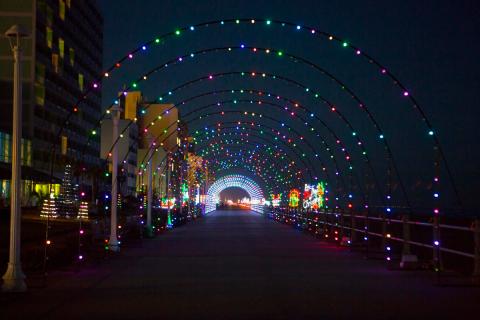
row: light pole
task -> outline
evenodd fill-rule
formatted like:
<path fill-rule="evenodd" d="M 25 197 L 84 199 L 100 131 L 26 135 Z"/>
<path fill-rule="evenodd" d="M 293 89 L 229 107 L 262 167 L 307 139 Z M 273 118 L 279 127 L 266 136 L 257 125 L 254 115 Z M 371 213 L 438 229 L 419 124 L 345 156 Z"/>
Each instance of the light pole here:
<path fill-rule="evenodd" d="M 5 32 L 5 36 L 9 39 L 10 44 L 13 54 L 14 63 L 13 104 L 12 143 L 12 167 L 11 190 L 11 199 L 10 203 L 11 209 L 10 242 L 8 266 L 6 272 L 3 276 L 3 281 L 2 291 L 17 292 L 26 291 L 25 276 L 22 270 L 20 257 L 21 237 L 21 212 L 20 195 L 21 173 L 21 148 L 22 126 L 22 83 L 21 79 L 22 75 L 21 68 L 21 39 L 29 36 L 28 31 L 19 25 L 14 25 Z"/>
<path fill-rule="evenodd" d="M 110 231 L 109 246 L 109 250 L 116 252 L 119 252 L 120 250 L 119 242 L 117 236 L 117 217 L 118 185 L 117 181 L 118 161 L 118 143 L 116 143 L 119 136 L 118 132 L 118 128 L 121 108 L 117 105 L 115 105 L 110 109 L 112 117 L 112 140 L 114 144 L 112 151 L 112 181 L 111 204 L 111 222 Z"/>
<path fill-rule="evenodd" d="M 152 222 L 152 216 L 153 198 L 153 194 L 152 171 L 154 157 L 153 154 L 154 151 L 153 147 L 153 138 L 149 137 L 148 141 L 149 143 L 149 148 L 147 148 L 147 156 L 149 150 L 152 150 L 152 157 L 151 155 L 150 160 L 147 164 L 147 236 L 149 237 L 153 237 Z"/>

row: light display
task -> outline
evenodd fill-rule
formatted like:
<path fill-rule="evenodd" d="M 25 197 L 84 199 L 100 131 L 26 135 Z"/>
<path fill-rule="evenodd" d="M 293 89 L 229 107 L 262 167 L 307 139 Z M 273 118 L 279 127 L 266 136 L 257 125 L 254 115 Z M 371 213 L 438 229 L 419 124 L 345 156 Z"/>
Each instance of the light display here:
<path fill-rule="evenodd" d="M 292 189 L 289 194 L 289 206 L 293 208 L 294 208 L 298 207 L 300 198 L 300 194 L 299 190 L 295 189 Z"/>
<path fill-rule="evenodd" d="M 103 77 L 108 78 L 119 68 L 123 66 L 128 60 L 136 57 L 159 44 L 164 44 L 167 38 L 172 37 L 181 37 L 186 33 L 195 32 L 205 26 L 222 26 L 225 24 L 230 24 L 234 26 L 240 26 L 253 24 L 268 30 L 273 30 L 273 26 L 280 26 L 286 29 L 291 28 L 299 33 L 308 33 L 313 39 L 322 38 L 328 43 L 332 43 L 342 50 L 346 50 L 354 56 L 367 60 L 375 65 L 377 72 L 389 79 L 393 80 L 394 85 L 401 90 L 400 95 L 410 101 L 428 128 L 428 135 L 433 136 L 433 131 L 430 123 L 412 96 L 411 92 L 407 91 L 407 87 L 400 83 L 394 75 L 374 58 L 350 42 L 331 34 L 309 26 L 301 25 L 283 21 L 259 19 L 247 19 L 232 19 L 213 21 L 193 26 L 187 26 L 179 28 L 150 40 L 142 43 L 138 48 L 129 52 L 112 66 L 103 72 Z M 370 119 L 379 133 L 379 137 L 383 140 L 383 133 L 378 123 L 371 115 L 366 106 L 351 89 L 345 86 L 342 82 L 320 67 L 315 68 L 331 78 L 337 83 L 359 104 L 361 108 L 367 112 Z M 293 58 L 298 61 L 306 62 L 306 59 L 298 59 L 286 52 L 267 48 L 252 48 L 242 44 L 237 48 L 228 48 L 229 52 L 233 49 L 241 49 L 245 51 L 263 52 L 281 60 L 287 60 L 280 57 L 286 57 Z M 195 57 L 197 53 L 192 53 L 176 58 L 179 62 L 186 61 L 188 57 Z M 93 90 L 97 90 L 102 86 L 97 82 L 92 82 L 87 93 Z M 437 137 L 432 142 L 441 150 Z M 132 84 L 132 87 L 136 88 L 140 80 Z M 390 148 L 385 140 L 385 146 L 388 153 Z M 71 110 L 72 113 L 78 111 L 77 106 Z M 446 162 L 442 151 L 440 154 L 442 160 Z M 434 212 L 435 214 L 439 213 L 439 209 L 435 207 Z M 337 113 L 334 107 L 332 107 L 332 112 Z M 403 188 L 402 182 L 400 181 L 401 187 Z M 198 53 L 205 53 L 205 50 Z M 210 75 L 210 79 L 215 78 Z M 450 171 L 446 173 L 450 176 Z M 147 76 L 142 77 L 146 80 Z M 338 170 L 335 174 L 339 175 Z M 397 179 L 401 180 L 400 175 Z M 95 130 L 91 132 L 94 134 Z"/>
<path fill-rule="evenodd" d="M 164 197 L 161 201 L 161 208 L 164 209 L 172 209 L 174 206 L 176 201 L 177 200 L 173 197 L 167 200 L 168 199 Z"/>
<path fill-rule="evenodd" d="M 183 183 L 181 186 L 182 200 L 182 204 L 186 204 L 189 200 L 189 196 L 188 187 L 186 183 Z"/>
<path fill-rule="evenodd" d="M 81 201 L 78 211 L 78 213 L 77 218 L 82 219 L 88 219 L 88 202 L 84 201 Z"/>
<path fill-rule="evenodd" d="M 198 204 L 196 205 L 200 204 L 200 189 L 199 185 L 197 185 L 195 191 L 196 189 L 195 194 L 195 204 Z"/>
<path fill-rule="evenodd" d="M 41 215 L 42 218 L 57 218 L 58 216 L 56 202 L 55 197 L 53 191 L 48 198 L 49 199 L 45 199 L 42 206 Z"/>
<path fill-rule="evenodd" d="M 263 192 L 256 182 L 245 176 L 241 175 L 227 175 L 222 177 L 217 180 L 209 187 L 206 200 L 205 213 L 208 213 L 216 209 L 216 205 L 219 201 L 220 196 L 220 192 L 225 189 L 232 187 L 237 187 L 245 190 L 249 194 L 251 201 L 251 210 L 258 212 L 263 212 L 263 205 L 262 200 L 264 197 Z M 257 203 L 259 204 L 252 204 Z"/>
<path fill-rule="evenodd" d="M 74 186 L 72 182 L 72 168 L 70 164 L 67 164 L 65 167 L 64 176 L 62 180 L 60 196 L 59 197 L 59 212 L 63 215 L 70 217 L 75 216 L 75 212 L 76 202 L 77 198 Z"/>
<path fill-rule="evenodd" d="M 281 195 L 282 197 L 281 193 L 279 194 L 272 194 L 271 197 L 271 204 L 273 207 L 277 207 L 280 206 L 281 200 Z"/>
<path fill-rule="evenodd" d="M 319 182 L 319 183 L 315 185 L 311 185 L 305 184 L 304 192 L 303 197 L 303 207 L 306 209 L 311 209 L 316 210 L 324 206 L 325 192 L 326 192 L 325 188 L 325 184 L 323 182 Z"/>

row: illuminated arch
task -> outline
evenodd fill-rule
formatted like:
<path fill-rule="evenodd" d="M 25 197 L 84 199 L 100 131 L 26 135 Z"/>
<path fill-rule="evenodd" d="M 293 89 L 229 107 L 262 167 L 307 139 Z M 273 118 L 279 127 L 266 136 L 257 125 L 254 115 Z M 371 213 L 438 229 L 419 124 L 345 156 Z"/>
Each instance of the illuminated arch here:
<path fill-rule="evenodd" d="M 216 209 L 216 204 L 218 201 L 220 192 L 228 188 L 233 187 L 237 187 L 243 189 L 249 194 L 252 204 L 250 209 L 259 213 L 263 212 L 263 205 L 262 203 L 264 199 L 263 191 L 257 183 L 251 179 L 245 176 L 241 175 L 235 175 L 233 174 L 224 176 L 214 182 L 209 188 L 207 193 L 205 209 L 205 213 L 208 213 Z"/>

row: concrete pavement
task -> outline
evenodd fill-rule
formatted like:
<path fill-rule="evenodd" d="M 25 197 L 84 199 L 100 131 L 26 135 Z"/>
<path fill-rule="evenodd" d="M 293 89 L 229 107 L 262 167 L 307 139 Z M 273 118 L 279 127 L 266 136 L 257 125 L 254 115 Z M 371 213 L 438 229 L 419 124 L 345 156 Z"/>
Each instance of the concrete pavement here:
<path fill-rule="evenodd" d="M 49 287 L 45 289 L 32 289 L 27 294 L 0 295 L 1 319 L 346 319 L 417 319 L 422 318 L 455 319 L 461 316 L 480 314 L 480 288 L 444 288 L 433 286 L 431 276 L 425 272 L 387 271 L 381 261 L 367 261 L 360 255 L 317 239 L 248 211 L 216 211 L 206 217 L 150 240 L 144 240 L 141 246 L 124 250 L 120 255 L 97 266 L 86 268 L 76 273 L 63 272 L 51 275 Z"/>

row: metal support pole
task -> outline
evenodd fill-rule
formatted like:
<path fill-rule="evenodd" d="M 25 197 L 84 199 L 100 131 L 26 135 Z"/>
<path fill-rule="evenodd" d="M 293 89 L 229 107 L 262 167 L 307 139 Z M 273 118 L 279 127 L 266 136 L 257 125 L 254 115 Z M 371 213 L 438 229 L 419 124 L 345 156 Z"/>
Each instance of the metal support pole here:
<path fill-rule="evenodd" d="M 402 217 L 403 235 L 403 241 L 402 254 L 405 255 L 410 255 L 411 253 L 410 244 L 409 242 L 411 238 L 410 237 L 410 229 L 409 218 L 408 214 L 404 214 Z"/>
<path fill-rule="evenodd" d="M 402 216 L 403 237 L 402 258 L 401 256 L 400 267 L 403 268 L 416 268 L 418 264 L 418 260 L 417 256 L 411 253 L 411 249 L 410 242 L 411 238 L 410 235 L 410 231 L 409 214 L 407 213 Z"/>
<path fill-rule="evenodd" d="M 408 222 L 409 219 L 408 214 L 404 214 L 402 217 L 403 237 L 403 241 L 402 254 L 407 255 L 411 253 L 410 248 L 410 225 Z"/>
<path fill-rule="evenodd" d="M 440 241 L 440 235 L 439 218 L 436 214 L 433 218 L 433 225 L 432 223 L 433 231 L 432 229 L 433 237 L 433 258 L 434 270 L 438 272 L 442 270 L 441 258 L 440 251 L 441 242 Z"/>
<path fill-rule="evenodd" d="M 153 192 L 152 171 L 152 166 L 153 158 L 152 156 L 150 160 L 147 164 L 147 221 L 146 219 L 147 235 L 149 236 L 153 236 L 152 223 L 152 216 L 153 196 Z"/>
<path fill-rule="evenodd" d="M 368 259 L 369 255 L 369 240 L 370 242 L 369 235 L 369 229 L 370 225 L 369 221 L 370 217 L 370 208 L 369 205 L 366 209 L 365 213 L 364 228 L 364 237 L 365 251 L 365 255 Z"/>
<path fill-rule="evenodd" d="M 381 250 L 384 251 L 387 245 L 387 227 L 386 214 L 384 213 L 382 213 L 382 218 L 381 227 L 382 233 Z"/>
<path fill-rule="evenodd" d="M 21 60 L 20 35 L 18 31 L 16 32 L 17 43 L 12 47 L 14 61 L 13 106 L 12 143 L 12 163 L 11 196 L 10 202 L 11 210 L 9 260 L 7 269 L 3 277 L 4 283 L 1 290 L 11 292 L 19 292 L 26 291 L 25 276 L 21 267 L 21 209 L 20 196 L 21 174 L 21 148 L 22 126 L 22 101 Z M 7 37 L 9 35 L 7 30 Z"/>
<path fill-rule="evenodd" d="M 479 278 L 480 278 L 480 218 L 476 218 L 475 221 L 474 238 L 475 242 L 474 261 L 474 267 L 473 276 Z"/>
<path fill-rule="evenodd" d="M 169 156 L 167 153 L 166 168 L 166 187 L 167 207 L 167 223 L 166 227 L 169 228 L 173 227 L 171 217 L 171 212 L 169 198 L 170 200 L 170 190 L 169 186 L 170 180 L 169 182 L 170 167 Z"/>
<path fill-rule="evenodd" d="M 345 223 L 344 218 L 344 214 L 343 209 L 340 214 L 340 230 L 339 237 L 340 241 L 343 241 L 344 233 L 344 225 Z"/>
<path fill-rule="evenodd" d="M 356 228 L 356 223 L 355 214 L 351 208 L 349 211 L 349 212 L 351 216 L 351 238 L 350 240 L 352 244 L 356 243 L 357 239 Z"/>
<path fill-rule="evenodd" d="M 112 150 L 112 181 L 111 204 L 111 220 L 110 229 L 109 250 L 116 252 L 119 252 L 120 250 L 119 242 L 117 236 L 117 208 L 118 186 L 117 180 L 118 162 L 118 145 L 119 144 L 115 143 Z M 112 120 L 112 141 L 116 141 L 119 135 L 118 130 L 119 121 L 120 117 L 120 108 L 116 105 L 111 108 Z"/>

